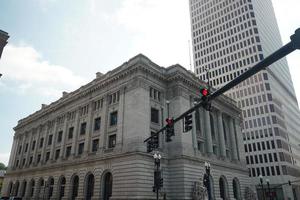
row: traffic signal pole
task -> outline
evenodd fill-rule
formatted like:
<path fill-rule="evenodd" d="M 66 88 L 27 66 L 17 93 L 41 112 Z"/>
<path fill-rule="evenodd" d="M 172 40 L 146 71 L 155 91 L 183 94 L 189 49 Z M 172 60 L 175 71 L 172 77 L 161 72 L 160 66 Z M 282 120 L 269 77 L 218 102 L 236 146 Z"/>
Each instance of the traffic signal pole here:
<path fill-rule="evenodd" d="M 191 113 L 200 107 L 207 105 L 208 102 L 223 94 L 225 92 L 247 79 L 253 75 L 264 69 L 280 59 L 284 57 L 297 49 L 300 49 L 300 29 L 299 27 L 291 37 L 290 36 L 291 41 L 270 55 L 261 61 L 245 72 L 231 81 L 221 88 L 217 90 L 203 99 L 197 104 L 196 105 L 185 112 L 178 117 L 174 119 L 174 123 L 182 119 L 187 115 Z M 152 135 L 158 135 L 158 134 L 166 129 L 166 126 L 162 128 L 154 134 Z M 152 138 L 154 136 L 152 136 L 148 138 L 143 142 L 146 142 Z"/>

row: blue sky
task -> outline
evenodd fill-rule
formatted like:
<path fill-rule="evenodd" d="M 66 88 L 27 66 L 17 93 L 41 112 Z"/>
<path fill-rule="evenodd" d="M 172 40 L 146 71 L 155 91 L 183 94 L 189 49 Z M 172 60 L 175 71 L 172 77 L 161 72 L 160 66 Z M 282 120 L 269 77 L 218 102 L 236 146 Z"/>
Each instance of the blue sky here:
<path fill-rule="evenodd" d="M 10 0 L 8 1 L 0 1 L 0 29 L 10 33 L 9 44 L 5 47 L 0 64 L 0 71 L 3 75 L 0 81 L 0 124 L 1 128 L 0 155 L 0 162 L 7 163 L 14 133 L 12 128 L 16 125 L 18 120 L 40 109 L 42 103 L 48 104 L 61 96 L 62 91 L 71 91 L 93 79 L 98 71 L 104 73 L 120 65 L 138 53 L 143 53 L 159 65 L 166 66 L 178 63 L 189 69 L 189 59 L 188 40 L 190 40 L 190 29 L 188 0 L 88 0 L 82 1 L 60 0 Z M 289 41 L 289 37 L 300 24 L 299 0 L 273 0 L 275 10 L 284 44 Z M 288 57 L 292 75 L 300 73 L 300 53 L 296 52 Z M 300 95 L 300 81 L 293 78 L 297 95 Z"/>

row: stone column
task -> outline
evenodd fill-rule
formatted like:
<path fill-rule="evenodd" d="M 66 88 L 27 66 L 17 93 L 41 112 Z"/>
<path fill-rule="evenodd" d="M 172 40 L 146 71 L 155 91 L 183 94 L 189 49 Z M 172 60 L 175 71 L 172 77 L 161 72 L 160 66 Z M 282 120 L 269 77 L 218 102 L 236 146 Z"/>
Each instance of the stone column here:
<path fill-rule="evenodd" d="M 196 131 L 197 133 L 196 126 L 196 112 L 199 112 L 199 110 L 196 110 L 196 111 L 192 113 L 192 128 L 191 132 L 192 136 L 192 141 L 194 150 L 197 150 L 198 148 L 197 134 Z M 191 97 L 190 100 L 190 107 L 192 107 L 194 103 L 194 98 Z M 198 121 L 197 123 L 199 123 Z"/>
<path fill-rule="evenodd" d="M 212 139 L 210 123 L 210 116 L 209 111 L 204 110 L 204 128 L 206 141 L 207 151 L 208 155 L 212 155 L 213 153 L 213 148 Z"/>
<path fill-rule="evenodd" d="M 76 145 L 78 137 L 79 119 L 79 109 L 77 109 L 75 116 L 75 124 L 73 133 L 72 146 L 71 151 L 71 155 L 75 156 L 76 152 Z"/>
<path fill-rule="evenodd" d="M 32 164 L 34 164 L 37 158 L 37 152 L 39 148 L 40 142 L 40 138 L 42 130 L 41 132 L 42 128 L 42 126 L 40 125 L 37 131 L 37 136 L 36 143 L 33 155 L 33 160 Z"/>
<path fill-rule="evenodd" d="M 85 140 L 84 149 L 84 153 L 86 154 L 90 151 L 91 135 L 93 131 L 93 114 L 92 107 L 92 103 L 91 101 L 88 107 L 89 110 L 87 124 L 86 128 Z"/>
<path fill-rule="evenodd" d="M 25 141 L 27 136 L 27 132 L 23 133 L 22 147 L 21 152 L 19 158 L 19 167 L 20 169 L 22 165 L 23 168 L 22 163 L 23 165 L 23 160 L 24 154 L 23 156 L 25 149 Z"/>
<path fill-rule="evenodd" d="M 40 162 L 43 163 L 45 158 L 45 152 L 48 145 L 48 139 L 49 133 L 50 123 L 49 121 L 45 123 L 45 133 L 43 146 L 42 149 L 43 147 L 41 154 L 41 158 Z"/>
<path fill-rule="evenodd" d="M 65 148 L 66 138 L 68 135 L 67 130 L 68 132 L 67 127 L 68 129 L 67 124 L 67 115 L 65 115 L 63 130 L 63 134 L 61 144 L 60 153 L 59 157 L 61 158 L 65 158 L 64 157 Z"/>
<path fill-rule="evenodd" d="M 242 151 L 243 147 L 240 147 L 239 146 L 239 142 L 243 141 L 242 140 L 242 136 L 241 129 L 240 125 L 239 120 L 235 119 L 234 121 L 235 129 L 236 144 L 237 154 L 238 160 L 241 160 L 240 153 L 239 155 L 240 149 L 241 148 Z"/>
<path fill-rule="evenodd" d="M 226 148 L 225 143 L 224 132 L 223 121 L 222 114 L 219 110 L 217 113 L 218 130 L 219 138 L 220 154 L 220 156 L 225 158 L 226 156 Z"/>
<path fill-rule="evenodd" d="M 33 133 L 34 135 L 34 129 L 31 130 L 29 136 L 30 134 L 30 140 L 28 144 L 28 150 L 26 154 L 26 159 L 25 164 L 26 166 L 29 162 L 29 159 L 30 153 L 32 149 L 33 137 L 34 137 Z"/>
<path fill-rule="evenodd" d="M 231 144 L 232 156 L 233 160 L 238 160 L 237 152 L 236 141 L 234 126 L 234 122 L 232 118 L 230 116 L 229 121 L 229 132 L 231 133 L 229 133 Z"/>
<path fill-rule="evenodd" d="M 123 138 L 124 120 L 124 113 L 125 101 L 126 87 L 122 87 L 122 89 L 120 89 L 120 94 L 119 101 L 118 112 L 120 117 L 118 117 L 118 122 L 117 127 L 118 125 L 117 131 L 118 129 L 117 133 L 116 144 L 118 147 L 118 144 L 123 144 Z M 160 137 L 160 147 L 163 147 L 161 146 L 162 142 L 162 137 Z"/>
<path fill-rule="evenodd" d="M 57 130 L 58 120 L 59 119 L 55 118 L 54 123 L 54 125 L 52 133 L 53 137 L 52 138 L 52 142 L 50 152 L 50 160 L 54 160 L 55 151 L 56 135 Z"/>

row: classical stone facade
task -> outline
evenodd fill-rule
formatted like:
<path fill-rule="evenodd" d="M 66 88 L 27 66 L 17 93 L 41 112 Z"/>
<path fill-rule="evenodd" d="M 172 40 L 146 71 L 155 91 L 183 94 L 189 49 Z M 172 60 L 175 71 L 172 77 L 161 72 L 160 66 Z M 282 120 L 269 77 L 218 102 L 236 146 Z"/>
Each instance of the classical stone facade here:
<path fill-rule="evenodd" d="M 3 196 L 19 196 L 31 199 L 155 199 L 155 195 L 152 191 L 154 166 L 154 160 L 151 153 L 146 153 L 146 145 L 143 141 L 153 132 L 158 130 L 165 124 L 164 120 L 167 116 L 166 100 L 170 101 L 170 116 L 176 117 L 194 105 L 194 97 L 199 96 L 199 87 L 204 84 L 194 75 L 179 65 L 171 66 L 167 68 L 160 67 L 143 55 L 138 55 L 119 67 L 105 74 L 98 73 L 95 79 L 89 83 L 70 93 L 64 92 L 62 97 L 49 105 L 42 105 L 41 109 L 24 119 L 20 120 L 15 128 L 14 140 L 9 163 L 9 167 L 4 183 Z M 228 199 L 243 199 L 245 189 L 249 186 L 249 179 L 245 164 L 240 127 L 240 111 L 233 100 L 225 96 L 221 96 L 212 102 L 212 112 L 200 109 L 193 114 L 193 129 L 187 133 L 183 133 L 183 124 L 179 122 L 175 124 L 175 135 L 170 142 L 166 143 L 164 134 L 159 136 L 159 150 L 162 154 L 161 165 L 163 173 L 164 184 L 161 194 L 165 193 L 168 199 L 192 199 L 195 182 L 201 182 L 204 174 L 204 161 L 211 162 L 211 179 L 215 198 L 219 199 L 224 196 Z"/>

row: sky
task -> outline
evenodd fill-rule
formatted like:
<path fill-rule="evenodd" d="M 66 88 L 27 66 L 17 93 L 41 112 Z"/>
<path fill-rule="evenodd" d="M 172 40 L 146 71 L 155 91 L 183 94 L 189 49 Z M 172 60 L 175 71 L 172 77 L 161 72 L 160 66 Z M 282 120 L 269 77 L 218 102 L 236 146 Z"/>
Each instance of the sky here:
<path fill-rule="evenodd" d="M 0 162 L 8 163 L 14 133 L 13 129 L 19 120 L 40 109 L 42 104 L 48 104 L 60 98 L 63 91 L 70 92 L 94 79 L 96 72 L 106 73 L 120 65 L 141 52 L 159 65 L 165 67 L 178 63 L 190 70 L 189 44 L 191 39 L 188 0 L 87 0 L 83 1 L 59 0 L 10 0 L 8 1 L 0 1 L 0 29 L 9 33 L 10 37 L 0 60 L 0 71 L 3 75 L 0 79 Z M 289 38 L 300 25 L 300 0 L 272 0 L 283 43 L 289 42 Z M 300 80 L 297 76 L 300 72 L 300 51 L 291 54 L 287 57 L 297 97 L 300 98 Z"/>

